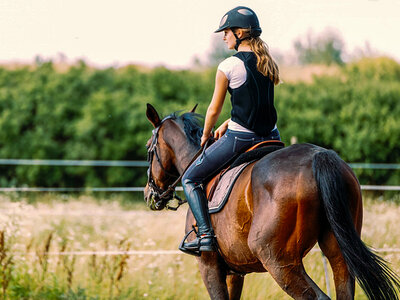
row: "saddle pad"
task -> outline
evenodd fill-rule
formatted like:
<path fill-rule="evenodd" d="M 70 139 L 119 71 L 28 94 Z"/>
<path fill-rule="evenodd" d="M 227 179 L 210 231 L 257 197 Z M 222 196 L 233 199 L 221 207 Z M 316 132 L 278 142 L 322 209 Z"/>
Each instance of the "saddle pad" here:
<path fill-rule="evenodd" d="M 210 214 L 219 212 L 223 208 L 229 197 L 231 191 L 237 179 L 242 172 L 252 161 L 240 165 L 230 169 L 224 173 L 219 182 L 215 190 L 211 199 L 208 203 L 209 211 Z"/>

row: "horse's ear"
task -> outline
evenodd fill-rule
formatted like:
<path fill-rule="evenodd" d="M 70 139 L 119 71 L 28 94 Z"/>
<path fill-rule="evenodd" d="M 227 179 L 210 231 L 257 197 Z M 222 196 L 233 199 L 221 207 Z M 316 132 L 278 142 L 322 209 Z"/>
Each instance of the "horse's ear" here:
<path fill-rule="evenodd" d="M 189 112 L 194 113 L 198 105 L 197 103 L 192 110 Z"/>
<path fill-rule="evenodd" d="M 152 124 L 156 129 L 160 124 L 161 122 L 161 120 L 157 112 L 153 106 L 151 104 L 147 103 L 147 106 L 146 115 L 148 119 Z"/>

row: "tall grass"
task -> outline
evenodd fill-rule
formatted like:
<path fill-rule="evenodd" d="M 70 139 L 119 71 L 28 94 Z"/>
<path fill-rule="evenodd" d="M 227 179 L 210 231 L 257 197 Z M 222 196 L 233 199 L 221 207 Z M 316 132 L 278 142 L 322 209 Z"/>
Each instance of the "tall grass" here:
<path fill-rule="evenodd" d="M 58 196 L 45 196 L 43 200 L 29 203 L 22 197 L 18 202 L 10 200 L 9 196 L 0 196 L 0 295 L 4 299 L 209 299 L 202 281 L 194 258 L 184 254 L 160 255 L 68 255 L 69 251 L 138 250 L 176 250 L 183 233 L 186 212 L 185 207 L 176 212 L 152 212 L 145 209 L 144 205 L 135 204 L 135 211 L 118 201 L 99 201 L 87 196 L 69 197 L 68 202 Z M 400 207 L 393 203 L 366 200 L 365 207 L 363 238 L 367 244 L 376 248 L 400 248 L 400 230 L 397 225 Z M 242 299 L 290 299 L 267 273 L 246 275 Z M 305 259 L 306 270 L 319 286 L 326 291 L 325 276 L 320 252 L 312 252 Z M 400 274 L 400 253 L 382 253 L 396 272 Z M 358 286 L 356 292 L 356 299 L 367 299 Z M 330 270 L 331 295 L 334 295 L 332 274 Z M 51 255 L 56 251 L 61 255 Z"/>

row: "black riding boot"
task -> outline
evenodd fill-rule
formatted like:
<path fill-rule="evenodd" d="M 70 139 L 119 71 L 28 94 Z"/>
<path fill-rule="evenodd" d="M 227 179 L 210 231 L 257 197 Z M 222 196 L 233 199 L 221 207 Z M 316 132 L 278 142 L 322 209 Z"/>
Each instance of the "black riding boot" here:
<path fill-rule="evenodd" d="M 197 237 L 194 241 L 184 243 L 183 248 L 193 251 L 216 251 L 215 237 L 211 224 L 209 215 L 208 210 L 207 200 L 201 187 L 201 186 L 195 183 L 190 180 L 186 179 L 183 183 L 184 190 L 188 203 L 195 218 L 196 219 L 198 228 Z"/>

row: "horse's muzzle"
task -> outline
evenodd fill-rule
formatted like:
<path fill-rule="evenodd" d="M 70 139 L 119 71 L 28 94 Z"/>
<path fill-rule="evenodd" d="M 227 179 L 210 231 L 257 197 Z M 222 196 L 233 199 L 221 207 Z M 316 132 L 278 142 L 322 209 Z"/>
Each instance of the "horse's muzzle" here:
<path fill-rule="evenodd" d="M 147 206 L 152 210 L 161 210 L 165 208 L 165 204 L 164 201 L 163 201 L 157 197 L 156 193 L 153 193 L 152 189 L 147 185 L 146 186 L 144 190 L 144 199 L 146 203 Z"/>

